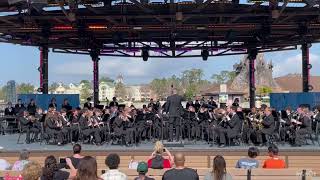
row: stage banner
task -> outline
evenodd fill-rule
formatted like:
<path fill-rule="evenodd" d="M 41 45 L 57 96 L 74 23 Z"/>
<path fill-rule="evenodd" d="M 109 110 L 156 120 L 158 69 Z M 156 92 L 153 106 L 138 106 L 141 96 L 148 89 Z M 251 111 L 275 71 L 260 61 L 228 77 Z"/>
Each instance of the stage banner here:
<path fill-rule="evenodd" d="M 79 107 L 80 105 L 80 103 L 79 94 L 18 94 L 18 99 L 21 99 L 26 108 L 27 106 L 30 101 L 30 99 L 34 99 L 36 101 L 36 105 L 44 110 L 47 110 L 52 98 L 56 98 L 57 110 L 59 110 L 61 109 L 62 102 L 63 104 L 64 99 L 68 99 L 70 105 L 74 108 Z"/>
<path fill-rule="evenodd" d="M 284 110 L 285 108 L 290 106 L 291 108 L 296 109 L 300 105 L 306 105 L 312 108 L 318 105 L 320 105 L 320 92 L 310 92 L 306 93 L 271 93 L 270 96 L 270 106 L 274 108 L 279 111 L 280 110 Z"/>

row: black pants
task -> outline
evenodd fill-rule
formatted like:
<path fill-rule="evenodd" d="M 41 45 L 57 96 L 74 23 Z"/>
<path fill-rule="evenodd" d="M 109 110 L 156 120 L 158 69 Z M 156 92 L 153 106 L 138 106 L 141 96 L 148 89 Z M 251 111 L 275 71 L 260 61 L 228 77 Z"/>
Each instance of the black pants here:
<path fill-rule="evenodd" d="M 233 129 L 223 128 L 224 127 L 221 127 L 217 128 L 217 133 L 219 137 L 220 143 L 221 144 L 226 144 L 226 138 L 232 138 L 236 137 L 238 133 L 236 133 L 237 131 Z"/>
<path fill-rule="evenodd" d="M 38 134 L 39 134 L 41 130 L 39 128 L 33 127 L 27 127 L 25 128 L 24 129 L 25 133 L 26 131 L 26 142 L 30 142 L 31 141 L 30 134 L 33 133 L 34 133 L 34 135 L 33 139 L 38 139 Z"/>
<path fill-rule="evenodd" d="M 267 142 L 267 137 L 266 139 L 267 134 L 269 136 L 273 135 L 274 130 L 273 129 L 263 128 L 256 131 L 257 140 L 257 143 L 262 143 Z"/>
<path fill-rule="evenodd" d="M 82 130 L 82 134 L 86 137 L 90 136 L 91 134 L 94 138 L 96 143 L 101 143 L 101 141 L 100 132 L 98 128 L 88 128 L 90 129 L 86 129 Z"/>
<path fill-rule="evenodd" d="M 180 136 L 181 129 L 180 126 L 180 117 L 170 117 L 169 120 L 169 140 L 173 140 L 174 128 L 175 126 L 175 132 L 176 140 L 179 140 Z"/>
<path fill-rule="evenodd" d="M 134 140 L 135 134 L 134 135 L 135 131 L 136 133 L 135 128 L 131 127 L 130 128 L 126 128 L 125 133 L 125 139 L 126 143 L 131 144 L 132 144 L 136 141 Z"/>
<path fill-rule="evenodd" d="M 312 132 L 312 130 L 310 129 L 305 128 L 301 128 L 297 130 L 296 131 L 295 136 L 296 134 L 295 143 L 295 144 L 300 145 L 302 145 L 303 144 L 305 139 L 305 135 L 306 135 Z"/>
<path fill-rule="evenodd" d="M 53 138 L 55 136 L 57 137 L 58 143 L 62 143 L 63 141 L 64 134 L 63 134 L 62 130 L 54 129 L 47 128 L 46 131 L 47 134 Z"/>

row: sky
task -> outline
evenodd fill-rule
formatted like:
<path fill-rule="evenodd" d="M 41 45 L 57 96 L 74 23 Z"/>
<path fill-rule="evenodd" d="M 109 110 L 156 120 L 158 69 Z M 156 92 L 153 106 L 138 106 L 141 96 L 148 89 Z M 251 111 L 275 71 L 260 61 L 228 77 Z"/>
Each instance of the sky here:
<path fill-rule="evenodd" d="M 211 75 L 218 73 L 223 70 L 232 70 L 235 63 L 239 63 L 242 58 L 242 54 L 238 56 L 209 57 L 208 61 L 204 61 L 200 58 L 168 59 L 150 58 L 146 63 L 140 58 L 101 57 L 99 70 L 101 76 L 106 76 L 115 79 L 118 74 L 123 74 L 125 84 L 143 84 L 148 83 L 155 78 L 169 77 L 172 75 L 181 75 L 182 71 L 193 68 L 198 68 L 203 70 L 205 75 L 204 78 L 210 80 Z M 33 84 L 39 86 L 39 73 L 37 69 L 39 66 L 39 49 L 34 47 L 29 47 L 4 43 L 0 43 L 0 51 L 2 63 L 2 67 L 0 71 L 0 86 L 5 85 L 8 80 L 14 80 L 19 83 L 24 82 Z M 77 83 L 83 79 L 92 80 L 92 62 L 89 56 L 85 55 L 80 55 L 62 54 L 49 52 L 49 83 L 55 82 L 70 83 Z M 282 76 L 291 73 L 301 73 L 301 51 L 300 48 L 296 50 L 266 53 L 264 58 L 268 61 L 272 61 L 274 65 L 273 74 L 274 77 Z M 313 67 L 311 71 L 311 75 L 320 75 L 320 44 L 313 44 L 310 50 L 311 63 Z"/>

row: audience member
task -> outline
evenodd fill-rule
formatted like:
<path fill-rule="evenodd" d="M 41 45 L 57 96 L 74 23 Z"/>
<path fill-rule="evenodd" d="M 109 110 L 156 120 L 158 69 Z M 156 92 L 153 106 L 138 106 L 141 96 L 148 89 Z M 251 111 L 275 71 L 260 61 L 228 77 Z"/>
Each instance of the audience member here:
<path fill-rule="evenodd" d="M 5 170 L 9 170 L 11 166 L 9 162 L 8 162 L 4 159 L 0 159 L 0 170 L 3 170 L 1 171 Z"/>
<path fill-rule="evenodd" d="M 149 178 L 151 177 L 146 176 L 146 174 L 148 171 L 148 164 L 144 162 L 141 162 L 138 164 L 137 171 L 139 174 L 140 175 L 133 180 L 156 180 L 153 178 Z"/>
<path fill-rule="evenodd" d="M 184 154 L 180 153 L 176 153 L 174 156 L 174 160 L 175 164 L 176 167 L 165 172 L 162 178 L 162 180 L 199 180 L 199 177 L 195 169 L 188 168 L 184 166 L 185 161 L 185 157 Z"/>
<path fill-rule="evenodd" d="M 39 163 L 32 161 L 31 161 L 27 164 L 26 164 L 22 172 L 22 174 L 23 180 L 38 180 L 40 177 L 42 172 L 41 171 L 41 167 Z"/>
<path fill-rule="evenodd" d="M 277 146 L 273 144 L 272 145 L 268 147 L 268 154 L 271 158 L 264 161 L 263 168 L 275 169 L 279 169 L 287 167 L 286 166 L 286 165 L 285 161 L 279 158 L 278 155 L 279 150 Z"/>
<path fill-rule="evenodd" d="M 75 180 L 100 180 L 102 179 L 98 177 L 97 172 L 97 163 L 96 159 L 90 156 L 84 156 L 86 157 L 82 158 L 79 164 L 76 176 L 74 179 Z"/>
<path fill-rule="evenodd" d="M 85 157 L 81 155 L 81 149 L 82 149 L 80 144 L 75 144 L 73 147 L 73 156 L 69 157 L 69 159 L 70 159 L 72 163 L 76 170 L 77 168 L 78 170 L 78 168 L 80 161 L 81 160 Z"/>
<path fill-rule="evenodd" d="M 148 167 L 154 169 L 160 169 L 167 168 L 171 168 L 173 162 L 173 158 L 169 150 L 165 148 L 161 142 L 162 141 L 157 141 L 155 144 L 154 151 L 149 158 L 148 163 Z M 168 155 L 168 159 L 165 158 L 163 154 L 165 153 Z"/>
<path fill-rule="evenodd" d="M 45 163 L 43 169 L 42 168 L 42 173 L 41 180 L 66 180 L 74 177 L 76 171 L 75 171 L 73 166 L 69 159 L 67 157 L 67 163 L 69 166 L 71 170 L 70 172 L 60 170 L 56 159 L 54 156 L 50 155 L 45 159 Z"/>
<path fill-rule="evenodd" d="M 105 163 L 109 168 L 109 170 L 105 173 L 101 175 L 101 178 L 104 180 L 127 180 L 127 176 L 123 173 L 118 170 L 118 169 L 120 162 L 120 158 L 118 154 L 109 154 L 106 158 Z"/>
<path fill-rule="evenodd" d="M 20 151 L 20 153 L 19 160 L 15 162 L 12 168 L 12 170 L 17 171 L 22 171 L 26 165 L 31 161 L 27 160 L 29 159 L 30 152 L 28 150 L 24 149 Z"/>
<path fill-rule="evenodd" d="M 240 168 L 247 169 L 258 168 L 259 166 L 259 161 L 255 159 L 258 156 L 259 152 L 258 148 L 254 147 L 250 147 L 248 150 L 248 157 L 244 158 L 242 158 L 237 161 L 236 168 Z"/>
<path fill-rule="evenodd" d="M 205 175 L 204 180 L 232 180 L 232 176 L 228 173 L 226 171 L 226 164 L 225 159 L 220 155 L 218 155 L 214 158 L 213 163 L 213 170 Z"/>

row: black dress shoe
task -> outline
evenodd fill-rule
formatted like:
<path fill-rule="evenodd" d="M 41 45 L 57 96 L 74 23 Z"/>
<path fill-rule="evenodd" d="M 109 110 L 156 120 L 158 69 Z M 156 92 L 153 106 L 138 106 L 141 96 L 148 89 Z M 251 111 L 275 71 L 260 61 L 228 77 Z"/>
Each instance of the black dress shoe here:
<path fill-rule="evenodd" d="M 213 147 L 214 146 L 213 142 L 212 145 L 211 143 L 209 147 Z"/>

